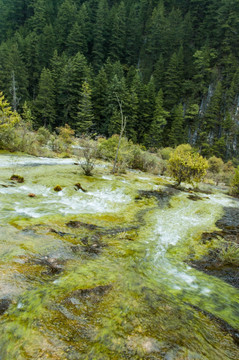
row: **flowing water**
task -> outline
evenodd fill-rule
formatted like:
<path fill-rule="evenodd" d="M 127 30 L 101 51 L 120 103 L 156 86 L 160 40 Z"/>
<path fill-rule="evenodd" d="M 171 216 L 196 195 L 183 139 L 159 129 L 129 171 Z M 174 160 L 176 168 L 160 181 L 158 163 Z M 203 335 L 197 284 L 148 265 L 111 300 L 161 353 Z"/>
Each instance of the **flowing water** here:
<path fill-rule="evenodd" d="M 225 195 L 217 193 L 195 201 L 188 199 L 188 193 L 178 192 L 167 186 L 166 180 L 153 176 L 133 172 L 128 175 L 113 177 L 104 166 L 98 167 L 94 177 L 84 177 L 72 159 L 49 159 L 18 156 L 0 155 L 0 310 L 6 306 L 0 317 L 0 360 L 45 359 L 89 359 L 93 360 L 122 359 L 223 359 L 239 359 L 239 349 L 229 331 L 225 331 L 224 324 L 231 329 L 239 329 L 239 291 L 221 280 L 198 271 L 188 266 L 184 261 L 197 251 L 199 257 L 204 250 L 199 246 L 201 233 L 216 230 L 215 223 L 222 215 L 224 206 L 238 207 L 238 203 Z M 25 177 L 24 183 L 15 183 L 9 180 L 13 172 Z M 77 191 L 73 185 L 80 182 L 87 192 Z M 64 189 L 58 193 L 52 189 L 58 184 Z M 33 192 L 36 197 L 28 197 Z"/>

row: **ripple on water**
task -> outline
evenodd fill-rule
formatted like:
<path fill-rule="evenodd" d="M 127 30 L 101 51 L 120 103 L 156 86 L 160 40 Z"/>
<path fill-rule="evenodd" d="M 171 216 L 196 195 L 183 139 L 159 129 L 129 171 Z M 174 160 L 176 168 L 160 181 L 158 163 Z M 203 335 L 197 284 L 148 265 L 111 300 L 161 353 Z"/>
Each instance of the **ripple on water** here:
<path fill-rule="evenodd" d="M 113 212 L 119 211 L 120 206 L 128 204 L 131 200 L 130 196 L 126 195 L 123 190 L 119 189 L 113 190 L 110 189 L 90 191 L 86 193 L 76 192 L 72 196 L 72 189 L 68 189 L 66 188 L 59 192 L 54 192 L 52 189 L 45 186 L 32 184 L 14 187 L 2 188 L 1 187 L 0 192 L 3 196 L 2 200 L 5 202 L 5 210 L 2 214 L 4 218 L 12 215 L 16 213 L 21 216 L 26 217 L 31 217 L 36 218 L 47 215 L 62 214 L 69 214 Z M 29 199 L 28 194 L 33 193 L 37 196 L 33 199 Z M 10 205 L 7 206 L 7 201 Z"/>

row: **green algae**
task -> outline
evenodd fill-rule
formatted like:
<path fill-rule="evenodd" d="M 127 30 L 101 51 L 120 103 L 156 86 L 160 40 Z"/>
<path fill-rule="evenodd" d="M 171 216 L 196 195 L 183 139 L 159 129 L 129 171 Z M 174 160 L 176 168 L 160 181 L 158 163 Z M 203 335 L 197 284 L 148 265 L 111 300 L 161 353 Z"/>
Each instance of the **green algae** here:
<path fill-rule="evenodd" d="M 29 199 L 23 194 L 0 194 L 7 207 L 3 219 L 11 225 L 2 224 L 0 237 L 1 249 L 0 272 L 7 275 L 8 282 L 20 285 L 12 294 L 13 303 L 0 320 L 1 337 L 0 342 L 1 347 L 0 354 L 3 360 L 14 359 L 160 359 L 238 359 L 239 352 L 230 335 L 224 332 L 217 323 L 189 305 L 195 305 L 216 315 L 239 329 L 238 316 L 239 292 L 221 281 L 187 268 L 182 261 L 192 254 L 200 252 L 200 237 L 203 231 L 214 231 L 215 222 L 221 215 L 222 208 L 220 204 L 205 200 L 194 202 L 187 199 L 187 194 L 178 193 L 161 206 L 155 198 L 145 198 L 135 201 L 139 190 L 163 189 L 163 180 L 153 175 L 138 179 L 135 173 L 118 177 L 102 178 L 102 168 L 92 178 L 80 177 L 74 166 L 50 166 L 43 166 L 25 169 L 27 186 L 38 185 L 52 188 L 55 181 L 65 187 L 65 196 L 74 196 L 73 184 L 78 181 L 90 192 L 97 195 L 98 191 L 115 194 L 120 190 L 120 196 L 127 196 L 125 202 L 116 202 L 114 208 L 104 212 L 87 213 L 87 206 L 81 214 L 61 214 L 56 207 L 51 215 L 44 215 L 37 218 L 9 215 L 11 208 L 8 196 L 23 203 L 25 207 L 36 206 L 49 198 L 38 194 L 36 199 Z M 63 263 L 63 271 L 51 274 L 44 263 L 44 258 Z M 96 227 L 69 228 L 68 221 L 79 221 Z M 89 251 L 94 246 L 100 250 L 96 252 Z M 1 180 L 5 177 L 6 171 L 0 173 Z M 83 194 L 81 200 L 89 195 Z M 52 206 L 46 202 L 46 208 Z M 87 199 L 92 201 L 93 196 Z"/>

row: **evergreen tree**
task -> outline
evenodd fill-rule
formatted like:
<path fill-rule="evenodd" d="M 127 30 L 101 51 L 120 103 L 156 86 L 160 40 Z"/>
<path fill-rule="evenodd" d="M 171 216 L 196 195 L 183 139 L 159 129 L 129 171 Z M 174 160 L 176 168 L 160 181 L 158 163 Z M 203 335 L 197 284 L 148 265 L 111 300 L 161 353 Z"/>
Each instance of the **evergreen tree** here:
<path fill-rule="evenodd" d="M 17 44 L 12 44 L 9 42 L 2 44 L 0 48 L 0 87 L 5 93 L 7 98 L 12 105 L 14 96 L 18 98 L 18 99 L 21 105 L 28 96 L 28 76 L 26 67 L 24 63 L 22 54 L 20 52 Z"/>
<path fill-rule="evenodd" d="M 83 35 L 82 32 L 81 28 L 77 22 L 73 25 L 73 26 L 68 36 L 66 43 L 66 49 L 67 55 L 72 56 L 76 55 L 76 53 L 80 51 L 81 53 L 85 54 L 87 51 L 85 40 Z"/>
<path fill-rule="evenodd" d="M 38 126 L 42 126 L 46 127 L 51 128 L 55 125 L 56 114 L 55 103 L 55 95 L 53 78 L 49 69 L 44 68 L 41 74 L 39 85 L 39 91 L 35 101 L 34 102 L 34 112 L 38 122 Z"/>
<path fill-rule="evenodd" d="M 89 85 L 87 81 L 83 81 L 82 86 L 81 95 L 79 103 L 79 110 L 77 114 L 76 126 L 77 132 L 81 133 L 85 133 L 89 132 L 92 127 L 93 123 L 93 112 L 91 98 L 91 92 L 92 92 Z"/>
<path fill-rule="evenodd" d="M 77 9 L 74 1 L 72 0 L 64 0 L 60 7 L 57 15 L 56 24 L 56 29 L 57 37 L 58 49 L 63 52 L 66 48 L 67 39 L 69 34 L 71 30 L 72 24 L 75 24 L 77 15 Z"/>
<path fill-rule="evenodd" d="M 218 141 L 222 136 L 222 130 L 223 120 L 224 116 L 222 108 L 222 85 L 220 81 L 217 84 L 213 95 L 206 111 L 202 127 L 202 131 L 200 135 L 202 154 L 211 156 L 214 154 L 213 147 Z M 217 153 L 216 155 L 218 156 L 221 154 Z"/>
<path fill-rule="evenodd" d="M 178 52 L 173 54 L 170 60 L 168 68 L 166 72 L 165 81 L 165 107 L 170 111 L 176 105 L 177 105 L 181 98 L 183 93 L 183 70 L 182 47 Z"/>
<path fill-rule="evenodd" d="M 125 101 L 124 112 L 126 119 L 126 126 L 125 135 L 126 135 L 128 139 L 132 140 L 133 142 L 137 142 L 137 131 L 138 113 L 138 109 L 139 103 L 137 94 L 135 89 L 133 85 L 127 93 L 126 91 L 126 97 Z"/>
<path fill-rule="evenodd" d="M 60 121 L 62 125 L 67 124 L 74 128 L 75 128 L 76 118 L 77 117 L 79 100 L 81 96 L 82 86 L 83 80 L 84 82 L 87 78 L 90 82 L 90 72 L 85 58 L 79 51 L 75 56 L 69 59 L 67 63 L 64 67 L 62 71 L 61 76 L 59 87 L 59 92 L 58 101 L 62 109 L 62 117 Z"/>
<path fill-rule="evenodd" d="M 139 59 L 140 49 L 142 45 L 143 28 L 143 24 L 140 21 L 140 8 L 139 3 L 136 3 L 131 5 L 128 16 L 126 18 L 126 33 L 125 56 L 125 60 L 128 64 L 133 65 L 135 65 L 139 63 Z"/>
<path fill-rule="evenodd" d="M 92 101 L 94 105 L 94 127 L 97 133 L 103 135 L 107 135 L 106 113 L 107 96 L 108 92 L 108 79 L 105 71 L 104 68 L 101 68 L 98 74 L 94 79 L 94 84 L 92 94 Z"/>
<path fill-rule="evenodd" d="M 121 2 L 118 6 L 114 6 L 112 9 L 111 13 L 112 23 L 112 27 L 110 37 L 109 54 L 110 58 L 114 61 L 123 59 L 126 37 L 126 16 L 124 3 L 122 0 Z"/>
<path fill-rule="evenodd" d="M 151 123 L 149 131 L 147 135 L 146 134 L 145 142 L 148 148 L 149 147 L 153 147 L 158 148 L 163 145 L 163 134 L 165 126 L 167 122 L 167 118 L 169 114 L 168 112 L 164 110 L 163 105 L 163 93 L 161 89 L 156 96 L 154 114 L 152 123 Z"/>
<path fill-rule="evenodd" d="M 185 134 L 184 129 L 185 129 L 184 125 L 183 108 L 182 104 L 178 104 L 180 105 L 175 106 L 172 112 L 172 125 L 171 130 L 169 136 L 169 145 L 173 147 L 177 146 L 183 143 L 185 138 Z"/>
<path fill-rule="evenodd" d="M 47 0 L 35 0 L 33 4 L 33 10 L 34 14 L 30 19 L 30 25 L 33 30 L 36 34 L 41 34 L 43 29 L 48 25 L 48 20 L 47 7 Z"/>
<path fill-rule="evenodd" d="M 106 0 L 100 0 L 98 6 L 96 17 L 96 23 L 94 29 L 94 40 L 92 52 L 93 60 L 93 65 L 96 71 L 100 69 L 105 59 L 106 45 L 107 35 L 108 37 L 107 31 L 109 12 L 108 5 Z"/>
<path fill-rule="evenodd" d="M 153 74 L 155 83 L 155 87 L 158 92 L 160 88 L 161 89 L 164 88 L 165 80 L 165 70 L 164 59 L 162 55 L 161 54 L 155 65 Z"/>
<path fill-rule="evenodd" d="M 56 39 L 54 31 L 52 25 L 46 25 L 43 29 L 41 34 L 39 38 L 39 57 L 41 65 L 41 66 L 45 67 L 49 66 L 50 59 L 52 58 L 54 51 L 54 50 Z"/>

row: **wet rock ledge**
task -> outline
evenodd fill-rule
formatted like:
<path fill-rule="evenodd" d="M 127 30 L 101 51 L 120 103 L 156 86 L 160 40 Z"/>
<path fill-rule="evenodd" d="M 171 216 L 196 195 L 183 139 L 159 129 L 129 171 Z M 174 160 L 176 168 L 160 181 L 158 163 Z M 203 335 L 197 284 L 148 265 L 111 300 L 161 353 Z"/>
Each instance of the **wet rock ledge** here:
<path fill-rule="evenodd" d="M 190 265 L 197 269 L 202 271 L 210 275 L 215 276 L 223 280 L 233 286 L 239 289 L 239 208 L 225 207 L 223 217 L 217 221 L 216 226 L 221 229 L 221 230 L 210 233 L 203 233 L 201 241 L 206 244 L 216 238 L 221 239 L 221 246 L 215 249 L 209 251 L 208 255 L 203 257 L 201 260 L 194 261 L 190 261 Z"/>

